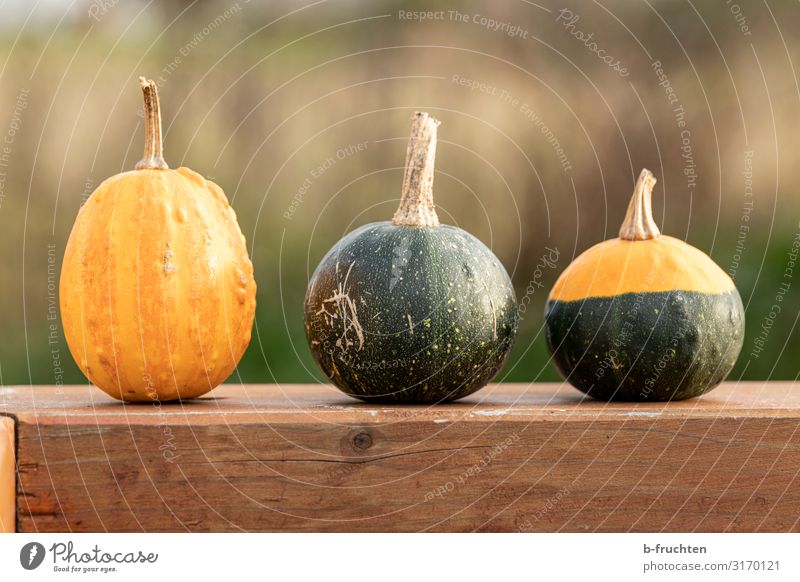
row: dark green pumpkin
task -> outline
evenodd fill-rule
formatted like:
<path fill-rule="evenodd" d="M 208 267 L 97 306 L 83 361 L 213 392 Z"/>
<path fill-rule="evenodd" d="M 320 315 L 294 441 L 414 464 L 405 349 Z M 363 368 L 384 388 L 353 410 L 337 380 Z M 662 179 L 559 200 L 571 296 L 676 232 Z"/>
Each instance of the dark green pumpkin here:
<path fill-rule="evenodd" d="M 418 114 L 408 156 L 403 201 L 393 221 L 368 224 L 344 237 L 325 256 L 311 278 L 305 300 L 305 329 L 311 351 L 320 368 L 335 385 L 352 396 L 374 402 L 433 403 L 461 398 L 485 386 L 501 369 L 509 354 L 516 333 L 518 316 L 513 288 L 503 265 L 483 243 L 462 229 L 437 224 L 431 192 L 436 121 Z"/>
<path fill-rule="evenodd" d="M 556 368 L 575 387 L 595 398 L 605 400 L 650 401 L 678 400 L 701 395 L 719 384 L 732 370 L 741 349 L 744 336 L 744 311 L 741 299 L 730 277 L 704 253 L 680 240 L 660 234 L 651 217 L 650 198 L 655 179 L 646 169 L 641 175 L 619 238 L 599 243 L 577 258 L 560 276 L 549 297 L 545 312 L 546 339 Z"/>

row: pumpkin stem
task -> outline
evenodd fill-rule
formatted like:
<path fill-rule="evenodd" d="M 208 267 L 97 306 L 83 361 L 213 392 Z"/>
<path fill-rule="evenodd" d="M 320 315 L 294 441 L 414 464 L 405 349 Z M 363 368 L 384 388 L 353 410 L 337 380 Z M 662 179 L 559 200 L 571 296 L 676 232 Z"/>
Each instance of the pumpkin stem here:
<path fill-rule="evenodd" d="M 144 99 L 145 141 L 143 158 L 135 165 L 135 169 L 165 169 L 169 168 L 163 157 L 163 149 L 161 127 L 161 120 L 157 87 L 154 81 L 139 77 Z"/>
<path fill-rule="evenodd" d="M 408 143 L 403 184 L 400 204 L 392 220 L 393 225 L 428 227 L 440 226 L 434 203 L 432 190 L 437 134 L 437 128 L 440 122 L 424 112 L 417 112 L 412 122 L 411 135 Z"/>
<path fill-rule="evenodd" d="M 633 241 L 649 240 L 658 237 L 661 233 L 653 219 L 651 202 L 652 192 L 657 180 L 649 170 L 643 169 L 640 174 L 624 220 L 619 232 L 619 238 L 624 240 Z"/>

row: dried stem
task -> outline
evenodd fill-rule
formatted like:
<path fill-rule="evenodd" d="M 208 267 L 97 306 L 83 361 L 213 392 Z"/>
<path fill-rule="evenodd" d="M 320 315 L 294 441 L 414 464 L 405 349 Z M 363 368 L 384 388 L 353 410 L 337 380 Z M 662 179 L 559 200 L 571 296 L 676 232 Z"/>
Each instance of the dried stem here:
<path fill-rule="evenodd" d="M 656 183 L 656 178 L 649 170 L 643 169 L 640 174 L 624 220 L 619 232 L 620 239 L 632 241 L 648 240 L 659 237 L 661 233 L 653 219 L 651 201 L 653 188 Z"/>
<path fill-rule="evenodd" d="M 163 157 L 163 151 L 161 127 L 161 120 L 157 87 L 154 81 L 140 77 L 140 82 L 144 98 L 145 141 L 143 158 L 136 164 L 135 169 L 169 169 Z"/>
<path fill-rule="evenodd" d="M 440 122 L 423 112 L 417 112 L 413 120 L 410 139 L 408 143 L 403 184 L 400 205 L 393 218 L 392 223 L 398 225 L 425 227 L 434 227 L 440 225 L 435 209 L 432 190 L 437 136 L 437 128 Z"/>

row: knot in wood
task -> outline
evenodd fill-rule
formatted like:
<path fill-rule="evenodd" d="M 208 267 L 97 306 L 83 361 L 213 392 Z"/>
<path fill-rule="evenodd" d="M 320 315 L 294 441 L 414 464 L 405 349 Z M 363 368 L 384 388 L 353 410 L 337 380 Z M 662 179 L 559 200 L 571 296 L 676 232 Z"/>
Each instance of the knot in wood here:
<path fill-rule="evenodd" d="M 352 437 L 352 443 L 354 448 L 360 450 L 365 450 L 371 447 L 373 443 L 372 437 L 369 433 L 361 431 Z"/>

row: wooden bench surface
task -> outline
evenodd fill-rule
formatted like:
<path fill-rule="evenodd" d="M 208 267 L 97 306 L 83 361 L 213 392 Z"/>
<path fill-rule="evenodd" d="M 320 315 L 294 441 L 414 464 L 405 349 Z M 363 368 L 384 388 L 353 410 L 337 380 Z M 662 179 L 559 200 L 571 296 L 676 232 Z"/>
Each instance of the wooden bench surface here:
<path fill-rule="evenodd" d="M 608 404 L 584 399 L 570 386 L 555 384 L 495 384 L 460 402 L 434 406 L 391 406 L 360 403 L 325 385 L 224 385 L 200 400 L 175 404 L 120 404 L 93 387 L 0 387 L 0 413 L 13 417 L 16 443 L 16 530 L 21 531 L 752 531 L 800 531 L 800 389 L 790 382 L 725 384 L 700 399 L 670 403 Z"/>

